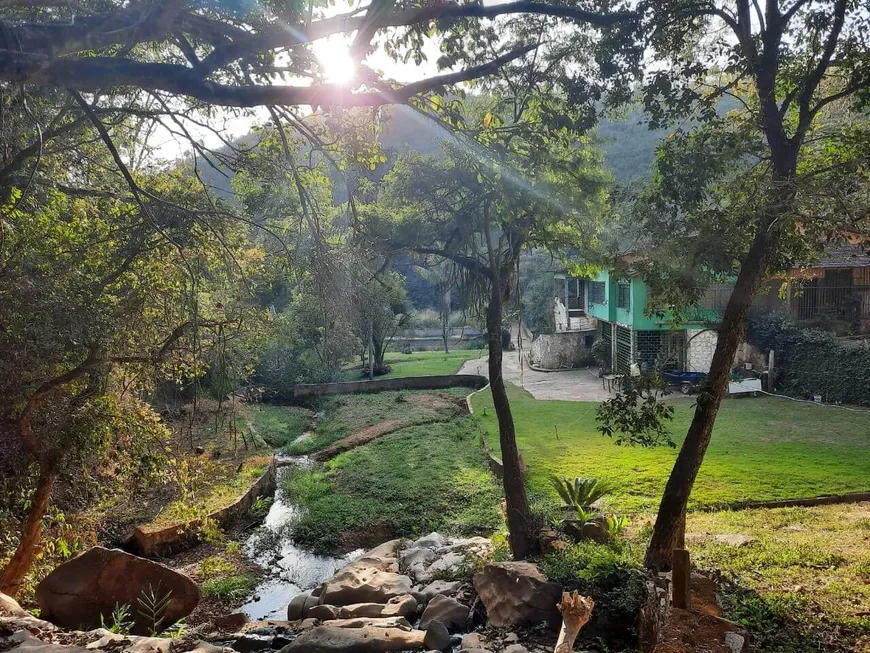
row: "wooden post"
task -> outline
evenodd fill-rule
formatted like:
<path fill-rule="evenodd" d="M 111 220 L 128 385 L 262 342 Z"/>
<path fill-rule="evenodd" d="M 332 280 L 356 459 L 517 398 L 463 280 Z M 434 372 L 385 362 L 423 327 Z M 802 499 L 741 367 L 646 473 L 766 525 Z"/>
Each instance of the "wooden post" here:
<path fill-rule="evenodd" d="M 691 610 L 691 578 L 690 561 L 689 552 L 685 549 L 679 548 L 674 550 L 673 555 L 672 580 L 672 607 Z"/>
<path fill-rule="evenodd" d="M 773 349 L 769 350 L 768 366 L 767 389 L 768 392 L 773 393 L 775 389 L 774 378 L 775 380 L 775 354 Z"/>

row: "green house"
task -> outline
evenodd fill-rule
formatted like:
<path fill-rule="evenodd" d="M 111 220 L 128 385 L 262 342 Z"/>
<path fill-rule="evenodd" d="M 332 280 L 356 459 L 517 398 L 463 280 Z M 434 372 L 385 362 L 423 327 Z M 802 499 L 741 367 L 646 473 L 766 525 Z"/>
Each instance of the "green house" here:
<path fill-rule="evenodd" d="M 667 313 L 660 315 L 647 313 L 648 286 L 640 277 L 620 277 L 610 270 L 603 270 L 593 278 L 578 278 L 556 274 L 555 294 L 556 331 L 572 332 L 582 324 L 584 330 L 595 329 L 597 337 L 611 343 L 611 357 L 615 371 L 627 373 L 634 362 L 642 368 L 671 367 L 687 371 L 708 372 L 718 337 L 714 329 L 732 287 L 728 284 L 712 287 L 699 305 L 693 309 L 689 321 L 675 326 Z M 560 320 L 561 313 L 567 315 L 567 319 Z"/>

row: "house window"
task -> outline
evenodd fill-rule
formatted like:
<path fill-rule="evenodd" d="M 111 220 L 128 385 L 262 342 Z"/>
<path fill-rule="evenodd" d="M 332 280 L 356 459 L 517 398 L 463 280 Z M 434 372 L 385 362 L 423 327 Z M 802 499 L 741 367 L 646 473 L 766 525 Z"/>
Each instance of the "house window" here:
<path fill-rule="evenodd" d="M 630 310 L 630 284 L 620 282 L 617 286 L 617 307 L 621 309 Z"/>
<path fill-rule="evenodd" d="M 605 304 L 605 282 L 599 281 L 593 281 L 590 283 L 589 294 L 589 303 L 594 304 Z"/>

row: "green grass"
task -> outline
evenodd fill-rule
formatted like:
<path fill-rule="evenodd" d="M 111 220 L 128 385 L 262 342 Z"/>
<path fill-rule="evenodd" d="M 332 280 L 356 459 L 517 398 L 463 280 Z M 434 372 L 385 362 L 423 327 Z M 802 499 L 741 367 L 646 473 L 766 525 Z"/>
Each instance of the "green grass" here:
<path fill-rule="evenodd" d="M 448 375 L 455 374 L 466 360 L 477 358 L 486 355 L 486 350 L 474 349 L 475 350 L 463 349 L 447 352 L 439 351 L 422 351 L 409 354 L 403 354 L 399 352 L 388 352 L 385 358 L 385 364 L 391 366 L 391 370 L 388 374 L 375 377 L 379 379 L 388 378 L 400 378 L 416 376 Z M 358 367 L 347 371 L 348 380 L 354 380 L 361 377 L 361 371 Z"/>
<path fill-rule="evenodd" d="M 686 525 L 694 564 L 714 574 L 721 573 L 726 616 L 742 623 L 750 630 L 760 650 L 781 653 L 798 653 L 814 651 L 842 652 L 870 650 L 870 503 L 804 508 L 764 509 L 691 514 Z M 745 533 L 757 539 L 740 548 L 717 542 L 715 534 Z"/>
<path fill-rule="evenodd" d="M 256 432 L 272 447 L 286 447 L 311 427 L 314 420 L 308 411 L 281 406 L 262 404 L 260 405 L 250 405 L 246 406 Z"/>
<path fill-rule="evenodd" d="M 246 573 L 241 574 L 217 578 L 211 578 L 205 581 L 201 587 L 201 593 L 203 597 L 210 598 L 215 598 L 226 601 L 239 601 L 250 595 L 256 587 L 258 582 L 256 574 Z"/>
<path fill-rule="evenodd" d="M 468 392 L 463 388 L 438 391 L 389 391 L 367 394 L 351 394 L 326 396 L 319 401 L 318 407 L 324 415 L 317 422 L 310 439 L 283 447 L 284 452 L 293 455 L 305 454 L 320 450 L 340 439 L 371 426 L 390 420 L 400 420 L 402 426 L 448 420 L 457 414 L 457 406 L 429 406 L 423 397 L 427 395 L 437 395 L 464 396 Z"/>
<path fill-rule="evenodd" d="M 376 544 L 398 536 L 414 536 L 435 530 L 460 534 L 489 533 L 500 525 L 499 487 L 484 463 L 476 420 L 471 417 L 460 417 L 450 422 L 409 427 L 336 457 L 319 470 L 294 472 L 285 477 L 287 494 L 308 509 L 296 527 L 294 538 L 302 545 L 323 553 L 349 550 Z"/>
<path fill-rule="evenodd" d="M 865 414 L 766 397 L 725 400 L 719 413 L 710 445 L 692 494 L 691 505 L 719 505 L 732 502 L 805 497 L 823 494 L 870 490 L 870 418 Z M 508 384 L 520 451 L 529 467 L 528 485 L 535 492 L 556 498 L 547 480 L 549 474 L 599 477 L 615 483 L 616 491 L 607 499 L 609 508 L 629 512 L 655 509 L 677 453 L 669 448 L 646 449 L 618 447 L 596 431 L 595 402 L 538 401 L 519 387 Z M 490 393 L 476 394 L 472 405 L 486 428 L 490 445 L 498 449 L 498 431 Z M 675 403 L 676 415 L 671 429 L 678 447 L 689 424 L 694 407 L 688 402 Z"/>

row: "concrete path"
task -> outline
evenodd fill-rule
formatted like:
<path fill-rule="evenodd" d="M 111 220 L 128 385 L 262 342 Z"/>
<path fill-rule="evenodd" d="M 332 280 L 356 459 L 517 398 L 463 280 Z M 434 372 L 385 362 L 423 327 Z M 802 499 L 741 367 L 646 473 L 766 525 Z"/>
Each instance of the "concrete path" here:
<path fill-rule="evenodd" d="M 523 361 L 521 370 L 517 352 L 505 352 L 503 360 L 503 375 L 505 381 L 522 387 L 531 393 L 535 399 L 550 400 L 585 401 L 601 402 L 613 396 L 603 388 L 601 380 L 597 376 L 597 368 L 567 370 L 555 372 L 541 372 L 530 369 L 525 359 L 526 350 L 523 350 Z M 463 374 L 478 374 L 488 378 L 487 357 L 467 360 L 458 373 Z"/>

